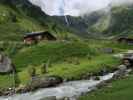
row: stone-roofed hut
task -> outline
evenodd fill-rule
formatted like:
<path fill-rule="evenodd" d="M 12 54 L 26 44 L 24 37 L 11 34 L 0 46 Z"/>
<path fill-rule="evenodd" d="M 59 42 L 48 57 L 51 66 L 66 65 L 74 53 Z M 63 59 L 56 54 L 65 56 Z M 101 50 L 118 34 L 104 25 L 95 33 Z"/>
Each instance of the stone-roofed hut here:
<path fill-rule="evenodd" d="M 44 31 L 40 32 L 34 32 L 25 34 L 24 39 L 24 43 L 26 44 L 30 44 L 28 45 L 35 43 L 37 43 L 43 40 L 53 41 L 56 40 L 56 37 L 51 33 L 47 31 Z"/>

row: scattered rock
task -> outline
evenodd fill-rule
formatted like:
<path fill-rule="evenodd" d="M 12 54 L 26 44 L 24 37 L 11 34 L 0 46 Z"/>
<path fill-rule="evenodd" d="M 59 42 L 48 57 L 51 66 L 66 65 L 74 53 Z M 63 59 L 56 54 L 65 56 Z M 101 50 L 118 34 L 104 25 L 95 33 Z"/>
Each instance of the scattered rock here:
<path fill-rule="evenodd" d="M 60 100 L 72 100 L 68 97 L 63 97 L 65 98 L 57 99 Z"/>
<path fill-rule="evenodd" d="M 94 80 L 100 80 L 100 77 L 98 76 L 92 76 L 91 79 Z"/>
<path fill-rule="evenodd" d="M 107 74 L 108 72 L 109 74 L 109 69 L 108 71 L 109 66 L 104 64 L 101 66 L 103 67 L 101 71 L 99 73 L 100 76 L 103 76 Z"/>
<path fill-rule="evenodd" d="M 111 48 L 103 48 L 101 49 L 103 53 L 108 53 L 109 54 L 114 53 L 114 50 Z"/>
<path fill-rule="evenodd" d="M 117 68 L 120 70 L 117 71 L 124 72 L 125 72 L 127 68 L 126 65 L 121 65 Z"/>
<path fill-rule="evenodd" d="M 14 90 L 18 93 L 25 93 L 27 89 L 25 88 L 27 87 L 21 84 Z"/>
<path fill-rule="evenodd" d="M 100 89 L 108 84 L 105 82 L 101 82 L 98 86 L 97 84 L 97 88 Z"/>
<path fill-rule="evenodd" d="M 54 96 L 52 97 L 47 97 L 39 100 L 56 100 L 56 97 Z"/>
<path fill-rule="evenodd" d="M 32 80 L 31 84 L 28 85 L 27 89 L 29 89 L 29 91 L 32 90 L 34 90 L 38 88 L 45 88 L 55 86 L 63 82 L 63 79 L 61 77 L 57 76 L 49 76 L 47 77 L 37 77 Z"/>
<path fill-rule="evenodd" d="M 133 53 L 129 54 L 125 54 L 122 59 L 123 64 L 127 66 L 128 68 L 133 67 Z"/>
<path fill-rule="evenodd" d="M 110 88 L 114 87 L 110 84 L 109 84 L 105 87 Z"/>
<path fill-rule="evenodd" d="M 15 70 L 13 65 L 12 64 L 11 59 L 8 57 L 2 54 L 0 54 L 0 73 L 8 73 L 14 70 Z"/>
<path fill-rule="evenodd" d="M 120 65 L 118 68 L 118 69 L 115 74 L 114 77 L 114 79 L 120 78 L 124 76 L 125 76 L 127 68 L 127 66 L 125 65 Z"/>

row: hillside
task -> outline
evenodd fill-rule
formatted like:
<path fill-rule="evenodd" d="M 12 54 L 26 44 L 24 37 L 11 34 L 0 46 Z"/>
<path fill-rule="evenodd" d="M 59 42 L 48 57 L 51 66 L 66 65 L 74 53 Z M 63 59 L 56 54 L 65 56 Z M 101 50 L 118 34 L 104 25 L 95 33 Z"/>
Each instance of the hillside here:
<path fill-rule="evenodd" d="M 113 7 L 110 12 L 105 12 L 101 10 L 90 14 L 83 17 L 75 17 L 67 16 L 69 22 L 69 26 L 66 24 L 64 16 L 57 17 L 59 16 L 52 17 L 47 15 L 46 16 L 44 12 L 42 12 L 40 8 L 33 5 L 27 0 L 10 0 L 10 2 L 7 0 L 1 0 L 0 3 L 0 32 L 1 36 L 0 39 L 3 40 L 21 40 L 24 33 L 28 32 L 37 31 L 48 30 L 54 33 L 60 38 L 66 38 L 67 35 L 69 38 L 70 33 L 72 33 L 84 38 L 89 37 L 97 37 L 115 35 L 127 34 L 131 35 L 132 31 L 132 23 L 133 25 L 132 16 L 133 16 L 132 11 L 133 7 L 131 6 L 125 6 Z"/>
<path fill-rule="evenodd" d="M 122 5 L 124 6 L 113 7 L 110 12 L 107 13 L 100 18 L 90 29 L 90 31 L 95 32 L 102 33 L 108 36 L 109 35 L 115 35 L 113 36 L 119 35 L 117 36 L 122 35 L 127 35 L 131 36 L 133 31 L 133 27 L 132 26 L 133 22 L 132 17 L 133 19 L 133 15 L 132 11 L 133 9 L 132 5 L 124 5 L 126 6 Z"/>
<path fill-rule="evenodd" d="M 29 16 L 21 9 L 20 10 L 16 8 L 16 7 L 12 5 L 8 2 L 7 4 L 5 1 L 5 0 L 1 1 L 0 2 L 0 33 L 1 37 L 0 35 L 0 40 L 21 40 L 22 37 L 24 33 L 28 32 L 37 31 L 44 30 L 47 28 L 43 25 L 40 24 L 42 23 L 40 23 L 33 18 Z"/>
<path fill-rule="evenodd" d="M 133 26 L 132 28 L 133 24 L 133 11 L 132 13 L 133 9 L 132 5 L 128 6 L 126 6 L 116 7 L 112 9 L 112 22 L 110 26 L 107 31 L 108 32 L 115 34 L 113 35 L 118 34 L 124 34 L 122 35 L 127 34 L 132 34 L 133 32 Z"/>
<path fill-rule="evenodd" d="M 112 7 L 110 11 L 109 12 L 103 11 L 105 10 L 100 10 L 92 13 L 88 15 L 86 15 L 82 17 L 71 17 L 69 16 L 67 17 L 70 24 L 68 28 L 68 30 L 73 31 L 71 32 L 75 33 L 81 37 L 93 37 L 114 36 L 125 35 L 132 36 L 133 28 L 132 26 L 133 22 L 132 17 L 133 19 L 133 15 L 132 11 L 133 9 L 132 5 L 122 5 L 120 6 L 116 6 Z M 54 18 L 59 20 L 56 20 L 60 23 L 64 19 L 61 17 L 56 17 Z"/>

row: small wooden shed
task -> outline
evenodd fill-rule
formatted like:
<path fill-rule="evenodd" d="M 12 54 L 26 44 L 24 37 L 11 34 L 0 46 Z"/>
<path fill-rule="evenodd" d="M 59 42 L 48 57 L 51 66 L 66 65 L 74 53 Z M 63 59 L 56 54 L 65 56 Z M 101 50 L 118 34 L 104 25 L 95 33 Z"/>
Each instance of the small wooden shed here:
<path fill-rule="evenodd" d="M 125 43 L 129 45 L 133 45 L 133 38 L 125 37 L 121 37 L 116 40 L 120 43 Z"/>
<path fill-rule="evenodd" d="M 56 40 L 56 37 L 51 33 L 47 31 L 41 31 L 43 32 L 38 32 L 26 33 L 24 37 L 24 43 L 26 44 L 30 44 L 37 43 L 43 40 L 53 41 Z"/>

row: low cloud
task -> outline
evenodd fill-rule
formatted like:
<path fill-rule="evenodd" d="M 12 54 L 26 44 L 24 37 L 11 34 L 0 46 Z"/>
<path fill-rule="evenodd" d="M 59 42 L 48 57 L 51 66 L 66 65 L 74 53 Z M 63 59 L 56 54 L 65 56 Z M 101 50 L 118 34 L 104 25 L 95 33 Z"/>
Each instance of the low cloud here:
<path fill-rule="evenodd" d="M 109 5 L 119 5 L 124 4 L 133 3 L 133 0 L 28 0 L 35 5 L 39 6 L 42 10 L 43 11 L 47 14 L 51 16 L 60 16 L 64 15 L 79 16 L 90 13 L 94 11 L 95 11 L 106 8 L 107 7 L 109 7 Z"/>

